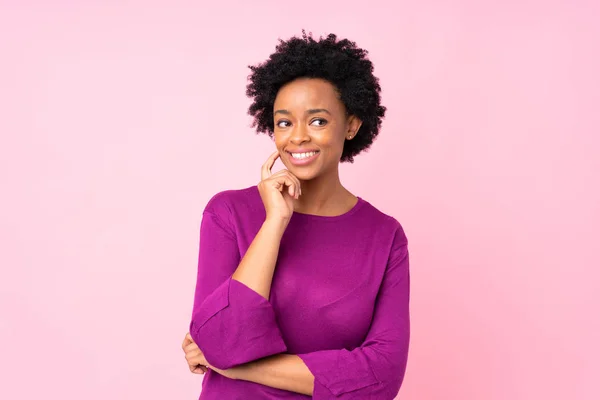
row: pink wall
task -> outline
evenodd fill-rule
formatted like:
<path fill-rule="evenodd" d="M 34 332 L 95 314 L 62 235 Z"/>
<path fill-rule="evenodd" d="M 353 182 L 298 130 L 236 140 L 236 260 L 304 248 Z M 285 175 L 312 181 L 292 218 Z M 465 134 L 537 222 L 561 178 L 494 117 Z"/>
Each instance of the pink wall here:
<path fill-rule="evenodd" d="M 65 1 L 0 1 L 0 185 L 0 266 L 0 399 L 197 399 L 201 378 L 188 372 L 179 346 L 187 327 L 193 294 L 199 222 L 204 203 L 218 190 L 253 185 L 259 178 L 259 167 L 273 147 L 268 138 L 253 135 L 246 112 L 245 84 L 248 64 L 259 62 L 273 50 L 277 38 L 298 34 L 303 26 L 319 35 L 333 31 L 369 49 L 381 80 L 388 117 L 373 150 L 343 169 L 343 181 L 356 193 L 400 219 L 411 241 L 413 336 L 408 371 L 400 398 L 410 400 L 600 399 L 598 327 L 600 189 L 599 2 L 590 1 L 319 1 Z"/>

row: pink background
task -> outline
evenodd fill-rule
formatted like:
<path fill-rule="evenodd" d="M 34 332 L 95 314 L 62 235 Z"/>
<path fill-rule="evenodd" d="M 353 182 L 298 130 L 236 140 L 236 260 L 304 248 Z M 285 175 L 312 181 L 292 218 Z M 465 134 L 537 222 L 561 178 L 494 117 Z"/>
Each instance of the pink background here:
<path fill-rule="evenodd" d="M 256 184 L 260 166 L 274 147 L 267 137 L 252 134 L 244 89 L 249 65 L 266 59 L 280 38 L 300 33 L 303 27 L 319 35 L 334 31 L 368 49 L 383 87 L 383 102 L 389 109 L 381 134 L 371 151 L 342 168 L 343 180 L 351 190 L 402 221 L 411 242 L 413 332 L 408 371 L 399 398 L 414 400 L 598 399 L 599 319 L 598 226 L 600 222 L 600 84 L 600 4 L 596 1 L 299 1 L 1 1 L 0 6 L 0 182 L 2 190 L 0 213 L 0 372 L 1 399 L 196 399 L 202 378 L 188 372 L 180 347 L 192 307 L 200 216 L 206 201 L 217 191 Z"/>

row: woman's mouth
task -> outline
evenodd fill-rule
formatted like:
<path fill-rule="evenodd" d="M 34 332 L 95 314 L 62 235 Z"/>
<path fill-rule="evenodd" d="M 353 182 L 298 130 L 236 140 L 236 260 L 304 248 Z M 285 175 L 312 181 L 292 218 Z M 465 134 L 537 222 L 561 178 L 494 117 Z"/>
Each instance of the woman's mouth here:
<path fill-rule="evenodd" d="M 314 161 L 319 155 L 319 151 L 294 152 L 287 151 L 290 161 L 294 165 L 306 165 Z"/>

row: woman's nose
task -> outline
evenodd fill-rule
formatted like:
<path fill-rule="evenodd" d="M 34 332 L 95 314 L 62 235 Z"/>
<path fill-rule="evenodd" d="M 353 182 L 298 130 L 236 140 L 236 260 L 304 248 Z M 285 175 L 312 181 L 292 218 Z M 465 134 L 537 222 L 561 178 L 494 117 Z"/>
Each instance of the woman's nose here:
<path fill-rule="evenodd" d="M 295 127 L 292 132 L 290 139 L 291 142 L 297 145 L 305 142 L 309 140 L 308 129 L 304 126 L 300 125 L 300 126 Z"/>

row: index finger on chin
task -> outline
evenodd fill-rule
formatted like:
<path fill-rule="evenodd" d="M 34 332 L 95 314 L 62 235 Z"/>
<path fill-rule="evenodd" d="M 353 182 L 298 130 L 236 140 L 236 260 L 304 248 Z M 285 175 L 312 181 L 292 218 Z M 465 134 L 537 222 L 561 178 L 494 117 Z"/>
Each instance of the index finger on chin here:
<path fill-rule="evenodd" d="M 275 151 L 275 152 L 271 154 L 265 163 L 263 164 L 261 174 L 261 179 L 263 180 L 269 178 L 272 174 L 271 170 L 275 162 L 280 155 L 279 151 Z"/>

